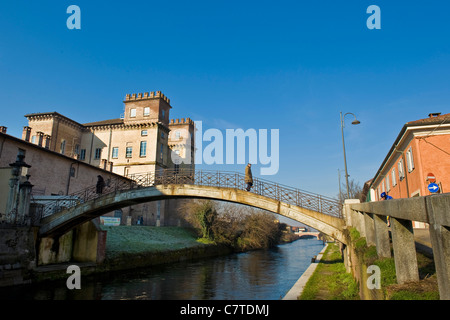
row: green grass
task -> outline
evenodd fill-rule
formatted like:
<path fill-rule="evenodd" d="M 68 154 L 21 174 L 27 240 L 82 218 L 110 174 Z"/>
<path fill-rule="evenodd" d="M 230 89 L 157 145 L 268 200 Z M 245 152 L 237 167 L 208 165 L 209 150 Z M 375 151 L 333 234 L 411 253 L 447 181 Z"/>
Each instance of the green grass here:
<path fill-rule="evenodd" d="M 394 257 L 378 259 L 376 247 L 366 245 L 366 239 L 360 236 L 359 232 L 354 228 L 349 228 L 350 237 L 356 250 L 362 256 L 363 264 L 368 265 L 374 264 L 380 267 L 381 275 L 381 286 L 385 299 L 390 300 L 439 300 L 439 294 L 436 281 L 435 270 L 433 259 L 417 251 L 417 259 L 420 278 L 422 280 L 398 286 L 397 282 Z"/>
<path fill-rule="evenodd" d="M 202 243 L 197 241 L 196 235 L 188 229 L 177 227 L 165 227 L 143 226 L 101 226 L 102 229 L 107 231 L 106 253 L 107 257 L 114 257 L 124 252 L 133 253 L 176 250 L 186 248 L 202 245 Z"/>
<path fill-rule="evenodd" d="M 351 274 L 347 273 L 338 247 L 335 243 L 330 243 L 327 248 L 314 273 L 307 283 L 299 299 L 302 300 L 359 300 L 359 291 L 357 282 L 353 278 Z"/>
<path fill-rule="evenodd" d="M 389 300 L 439 300 L 439 294 L 437 291 L 425 292 L 414 292 L 409 289 L 410 290 L 401 290 L 397 291 L 391 295 Z"/>
<path fill-rule="evenodd" d="M 386 261 L 392 260 L 392 262 L 388 262 L 388 264 L 392 264 L 392 266 L 382 269 L 382 286 L 386 294 L 386 298 L 389 300 L 439 300 L 439 292 L 437 282 L 437 278 L 433 259 L 417 251 L 417 258 L 420 281 L 410 282 L 402 285 L 396 284 L 395 273 L 395 267 L 393 259 L 386 259 Z M 386 274 L 393 273 L 390 277 L 393 278 L 384 283 L 384 277 L 388 277 Z"/>
<path fill-rule="evenodd" d="M 385 288 L 390 285 L 395 284 L 397 283 L 395 265 L 394 258 L 382 258 L 384 259 L 379 259 L 374 261 L 374 264 L 380 267 L 381 275 L 381 288 Z"/>

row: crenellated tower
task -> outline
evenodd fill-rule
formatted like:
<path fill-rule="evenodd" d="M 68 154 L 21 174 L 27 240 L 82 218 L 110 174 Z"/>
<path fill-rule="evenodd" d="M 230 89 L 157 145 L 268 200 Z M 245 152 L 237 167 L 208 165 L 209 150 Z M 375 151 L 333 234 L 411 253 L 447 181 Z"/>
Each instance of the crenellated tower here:
<path fill-rule="evenodd" d="M 160 90 L 155 92 L 151 92 L 127 94 L 124 101 L 125 106 L 124 123 L 149 122 L 160 122 L 167 126 L 169 123 L 169 113 L 171 108 L 170 101 Z"/>

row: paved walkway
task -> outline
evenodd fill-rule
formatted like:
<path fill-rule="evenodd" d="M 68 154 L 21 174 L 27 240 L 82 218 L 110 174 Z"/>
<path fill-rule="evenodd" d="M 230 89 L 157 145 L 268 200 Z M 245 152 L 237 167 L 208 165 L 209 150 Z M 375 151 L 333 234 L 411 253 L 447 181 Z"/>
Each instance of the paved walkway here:
<path fill-rule="evenodd" d="M 312 263 L 290 290 L 285 296 L 282 300 L 297 300 L 297 297 L 302 293 L 303 289 L 311 276 L 314 272 L 327 247 L 327 244 L 318 255 L 314 263 Z M 432 249 L 429 231 L 428 229 L 414 229 L 414 236 L 416 243 L 416 249 L 426 254 L 432 256 Z"/>
<path fill-rule="evenodd" d="M 328 245 L 327 243 L 317 256 L 315 260 L 307 269 L 302 275 L 299 279 L 294 285 L 288 292 L 284 298 L 281 300 L 297 300 L 298 297 L 302 292 L 305 286 L 309 279 L 313 274 L 318 265 L 318 264 L 322 257 Z"/>
<path fill-rule="evenodd" d="M 433 253 L 432 248 L 429 231 L 428 229 L 414 229 L 414 238 L 416 242 L 416 249 L 429 256 L 432 257 Z"/>
<path fill-rule="evenodd" d="M 414 236 L 416 241 L 421 243 L 431 248 L 431 243 L 429 231 L 428 229 L 414 229 Z"/>

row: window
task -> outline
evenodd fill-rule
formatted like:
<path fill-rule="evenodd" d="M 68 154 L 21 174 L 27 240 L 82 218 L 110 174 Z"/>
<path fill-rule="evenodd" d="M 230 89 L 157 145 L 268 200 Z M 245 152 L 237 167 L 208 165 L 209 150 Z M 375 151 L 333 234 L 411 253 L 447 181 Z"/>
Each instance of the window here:
<path fill-rule="evenodd" d="M 384 192 L 385 192 L 385 184 L 383 181 L 381 184 L 381 191 Z"/>
<path fill-rule="evenodd" d="M 395 168 L 393 168 L 391 173 L 392 179 L 392 186 L 395 187 L 397 183 L 396 179 Z"/>
<path fill-rule="evenodd" d="M 113 147 L 112 152 L 112 158 L 118 158 L 119 148 L 117 147 Z"/>
<path fill-rule="evenodd" d="M 146 150 L 147 142 L 145 141 L 141 141 L 140 144 L 140 157 L 145 157 L 146 155 Z"/>
<path fill-rule="evenodd" d="M 60 153 L 63 154 L 65 153 L 65 149 L 66 141 L 64 140 L 61 141 L 60 149 Z"/>
<path fill-rule="evenodd" d="M 160 158 L 162 161 L 163 157 L 163 146 L 161 143 L 160 148 Z"/>
<path fill-rule="evenodd" d="M 164 136 L 164 132 L 161 132 L 161 138 L 164 139 L 165 135 Z"/>
<path fill-rule="evenodd" d="M 412 147 L 410 147 L 407 152 L 406 154 L 406 158 L 408 170 L 408 172 L 412 172 L 414 169 L 414 163 L 412 151 Z"/>
<path fill-rule="evenodd" d="M 130 109 L 130 117 L 132 118 L 136 117 L 136 109 Z"/>
<path fill-rule="evenodd" d="M 78 155 L 80 150 L 79 151 L 80 145 L 76 144 L 75 147 L 75 152 L 74 150 L 75 155 Z"/>
<path fill-rule="evenodd" d="M 175 134 L 176 139 L 179 139 L 181 136 L 181 132 L 180 131 L 176 131 Z"/>
<path fill-rule="evenodd" d="M 390 190 L 389 175 L 386 175 L 385 181 L 386 185 L 386 191 L 389 192 Z"/>
<path fill-rule="evenodd" d="M 144 110 L 144 114 L 142 115 L 146 116 L 149 116 L 150 114 L 150 107 L 145 107 Z"/>
<path fill-rule="evenodd" d="M 162 119 L 165 119 L 165 111 L 163 108 L 162 113 Z"/>
<path fill-rule="evenodd" d="M 101 153 L 102 149 L 100 148 L 96 148 L 95 150 L 95 154 L 94 159 L 97 160 L 101 158 Z"/>
<path fill-rule="evenodd" d="M 36 142 L 36 136 L 32 136 L 31 141 L 34 145 Z"/>
<path fill-rule="evenodd" d="M 148 134 L 147 130 L 141 130 L 141 136 L 147 136 Z"/>
<path fill-rule="evenodd" d="M 132 156 L 132 147 L 126 147 L 126 158 L 131 158 Z"/>
<path fill-rule="evenodd" d="M 403 159 L 400 159 L 399 163 L 398 161 L 398 166 L 399 180 L 402 181 L 405 177 L 404 172 Z"/>
<path fill-rule="evenodd" d="M 87 149 L 81 149 L 80 153 L 79 160 L 85 160 L 86 150 Z"/>

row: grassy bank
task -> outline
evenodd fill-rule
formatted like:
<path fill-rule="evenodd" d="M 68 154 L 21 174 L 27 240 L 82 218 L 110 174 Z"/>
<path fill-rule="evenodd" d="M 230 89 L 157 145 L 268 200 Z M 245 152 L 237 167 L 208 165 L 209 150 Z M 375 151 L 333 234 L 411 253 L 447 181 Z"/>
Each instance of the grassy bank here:
<path fill-rule="evenodd" d="M 347 273 L 338 246 L 334 243 L 330 243 L 324 253 L 314 273 L 308 281 L 302 293 L 299 298 L 299 300 L 359 300 L 359 294 L 358 285 L 351 274 Z"/>
<path fill-rule="evenodd" d="M 34 274 L 33 282 L 37 282 L 63 279 L 67 279 L 67 274 L 66 269 L 68 264 L 78 264 L 82 270 L 83 275 L 99 274 L 131 269 L 138 268 L 146 268 L 150 266 L 213 257 L 231 253 L 231 249 L 212 243 L 203 243 L 197 239 L 196 233 L 188 229 L 179 227 L 128 226 L 100 226 L 101 230 L 107 230 L 106 251 L 105 261 L 101 264 L 72 262 L 59 265 L 50 266 Z"/>
<path fill-rule="evenodd" d="M 403 284 L 397 284 L 397 282 L 394 258 L 378 258 L 375 246 L 367 246 L 366 239 L 360 235 L 356 229 L 352 228 L 350 231 L 351 238 L 360 257 L 362 257 L 362 261 L 366 266 L 373 265 L 380 267 L 381 275 L 381 289 L 382 295 L 385 300 L 439 300 L 439 295 L 434 263 L 432 256 L 416 247 L 416 253 L 420 280 Z M 392 256 L 394 253 L 391 246 Z"/>
<path fill-rule="evenodd" d="M 101 226 L 102 229 L 107 231 L 106 256 L 107 259 L 114 258 L 125 252 L 133 254 L 148 252 L 169 251 L 195 247 L 205 245 L 198 241 L 195 233 L 188 229 L 177 227 L 132 226 Z"/>
<path fill-rule="evenodd" d="M 419 251 L 417 253 L 417 257 L 420 280 L 400 285 L 397 282 L 395 268 L 394 258 L 378 258 L 375 246 L 367 246 L 365 238 L 360 236 L 356 230 L 351 230 L 350 235 L 356 251 L 361 263 L 367 266 L 372 265 L 376 265 L 380 268 L 381 274 L 381 287 L 380 294 L 368 299 L 401 300 L 439 300 L 439 295 L 434 263 L 432 257 Z M 299 299 L 302 300 L 356 300 L 360 299 L 359 285 L 352 275 L 346 271 L 340 251 L 337 245 L 331 243 L 325 252 L 314 273 L 307 283 Z"/>
<path fill-rule="evenodd" d="M 157 265 L 213 257 L 231 253 L 230 249 L 224 246 L 211 243 L 205 243 L 198 240 L 196 235 L 192 230 L 179 227 L 130 226 L 101 226 L 102 229 L 107 231 L 106 252 L 105 261 L 96 267 L 96 272 L 104 272 L 126 270 L 137 268 L 142 268 Z"/>

